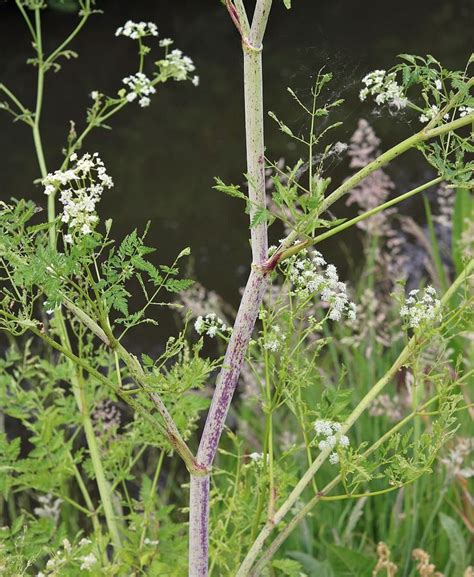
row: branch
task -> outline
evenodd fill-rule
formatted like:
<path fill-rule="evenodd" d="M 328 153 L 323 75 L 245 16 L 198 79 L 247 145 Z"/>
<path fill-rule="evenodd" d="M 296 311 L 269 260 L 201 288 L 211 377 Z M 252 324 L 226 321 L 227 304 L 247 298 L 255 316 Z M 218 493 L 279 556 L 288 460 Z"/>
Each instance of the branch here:
<path fill-rule="evenodd" d="M 356 173 L 339 186 L 339 187 L 323 200 L 319 209 L 318 215 L 324 212 L 345 194 L 351 190 L 369 175 L 387 164 L 399 156 L 423 142 L 463 127 L 474 122 L 474 113 L 471 113 L 466 116 L 432 129 L 427 130 L 423 130 L 411 136 L 379 156 Z M 263 266 L 265 270 L 273 270 L 279 261 L 292 255 L 309 246 L 305 241 L 293 246 L 299 235 L 298 231 L 292 231 L 284 240 L 281 244 L 280 250 L 267 260 Z M 316 238 L 323 240 L 321 237 Z M 311 242 L 308 244 L 315 244 Z"/>
<path fill-rule="evenodd" d="M 329 447 L 321 452 L 297 484 L 271 520 L 265 524 L 237 572 L 236 577 L 243 577 L 248 575 L 265 541 L 278 523 L 282 520 L 295 504 L 316 473 L 328 457 L 333 448 Z M 338 436 L 345 434 L 352 426 L 366 409 L 393 378 L 410 357 L 417 344 L 417 335 L 414 335 L 410 340 L 386 374 L 375 384 L 354 409 L 342 426 Z M 474 260 L 472 260 L 453 283 L 441 300 L 441 305 L 445 305 L 460 287 L 469 277 L 474 269 Z"/>
<path fill-rule="evenodd" d="M 151 391 L 146 381 L 146 376 L 137 358 L 126 350 L 111 334 L 107 334 L 96 322 L 83 311 L 68 299 L 64 299 L 64 306 L 69 310 L 110 349 L 116 351 L 119 357 L 127 366 L 133 379 L 140 389 L 145 392 L 158 411 L 164 422 L 164 427 L 160 425 L 162 431 L 171 444 L 184 461 L 189 471 L 198 476 L 206 474 L 207 470 L 198 465 L 194 456 L 182 436 L 166 406 L 158 393 Z M 130 402 L 130 398 L 128 394 L 117 387 L 115 392 L 124 398 L 126 402 L 135 408 Z"/>
<path fill-rule="evenodd" d="M 391 207 L 439 183 L 443 181 L 445 177 L 437 177 L 410 191 L 398 196 L 391 200 L 357 216 L 313 238 L 308 239 L 283 251 L 278 262 L 280 262 L 298 253 L 303 249 L 323 241 L 356 224 L 373 216 L 378 213 Z"/>
<path fill-rule="evenodd" d="M 380 168 L 410 149 L 415 147 L 422 142 L 426 141 L 462 127 L 474 122 L 474 113 L 471 114 L 427 131 L 423 130 L 413 135 L 387 151 L 359 171 L 347 180 L 325 199 L 322 204 L 320 209 L 320 213 L 325 211 L 340 198 L 362 180 L 371 173 Z"/>

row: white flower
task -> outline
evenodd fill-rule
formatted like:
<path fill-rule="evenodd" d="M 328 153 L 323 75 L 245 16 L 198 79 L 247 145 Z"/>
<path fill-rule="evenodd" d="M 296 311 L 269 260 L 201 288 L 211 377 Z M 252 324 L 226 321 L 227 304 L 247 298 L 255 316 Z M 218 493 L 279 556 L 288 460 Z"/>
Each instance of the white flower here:
<path fill-rule="evenodd" d="M 337 453 L 334 452 L 329 455 L 329 462 L 334 465 L 339 463 L 339 457 Z"/>
<path fill-rule="evenodd" d="M 125 77 L 122 81 L 128 88 L 130 90 L 125 97 L 128 102 L 132 102 L 140 96 L 139 105 L 142 107 L 148 106 L 150 102 L 149 96 L 156 93 L 156 90 L 152 84 L 152 82 L 143 72 L 137 72 L 136 74 Z"/>
<path fill-rule="evenodd" d="M 437 90 L 441 91 L 443 86 L 441 81 L 440 79 L 436 79 L 435 82 L 435 86 Z"/>
<path fill-rule="evenodd" d="M 91 92 L 90 97 L 95 101 L 97 101 L 98 100 L 100 95 L 98 91 L 97 92 L 96 90 Z"/>
<path fill-rule="evenodd" d="M 74 163 L 68 170 L 51 173 L 43 180 L 46 194 L 50 193 L 51 187 L 60 192 L 59 200 L 63 207 L 61 221 L 68 225 L 68 233 L 63 237 L 66 243 L 73 243 L 72 231 L 79 231 L 83 234 L 90 234 L 98 220 L 95 208 L 101 197 L 104 188 L 112 188 L 113 184 L 112 178 L 107 173 L 104 164 L 97 153 L 91 154 L 87 153 L 78 159 L 76 152 L 70 155 L 70 161 Z"/>
<path fill-rule="evenodd" d="M 314 425 L 314 428 L 318 436 L 323 435 L 328 436 L 332 434 L 333 430 L 332 424 L 330 421 L 324 420 L 317 420 Z"/>
<path fill-rule="evenodd" d="M 434 321 L 441 318 L 440 311 L 441 301 L 437 299 L 436 291 L 433 286 L 428 285 L 420 294 L 417 289 L 410 291 L 408 298 L 405 298 L 404 303 L 400 310 L 400 315 L 408 327 L 415 329 L 427 322 Z"/>
<path fill-rule="evenodd" d="M 333 448 L 336 446 L 337 440 L 335 435 L 331 435 L 327 437 L 326 442 L 326 446 L 328 447 Z"/>
<path fill-rule="evenodd" d="M 419 116 L 419 120 L 424 123 L 429 121 L 434 118 L 438 113 L 439 115 L 440 109 L 435 105 L 431 105 L 431 107 L 427 109 L 425 109 L 423 113 Z"/>
<path fill-rule="evenodd" d="M 393 108 L 400 109 L 406 107 L 408 101 L 403 92 L 403 87 L 397 83 L 395 73 L 388 73 L 384 70 L 376 70 L 366 75 L 361 81 L 366 86 L 359 92 L 359 97 L 362 102 L 370 95 L 374 96 L 377 105 L 387 104 Z"/>
<path fill-rule="evenodd" d="M 349 301 L 345 284 L 339 280 L 336 266 L 327 263 L 319 251 L 304 250 L 287 260 L 286 269 L 287 275 L 293 286 L 293 293 L 305 299 L 316 293 L 328 306 L 329 310 L 328 317 L 334 321 L 340 321 L 343 315 L 353 320 L 356 316 L 356 305 Z"/>
<path fill-rule="evenodd" d="M 97 560 L 94 554 L 93 553 L 89 553 L 88 555 L 81 558 L 82 563 L 80 567 L 81 570 L 88 570 L 92 568 L 97 562 Z"/>
<path fill-rule="evenodd" d="M 218 326 L 216 325 L 211 325 L 208 329 L 206 333 L 208 336 L 212 338 L 215 337 L 218 331 Z"/>
<path fill-rule="evenodd" d="M 135 40 L 141 38 L 149 36 L 158 36 L 158 29 L 155 23 L 151 22 L 140 22 L 136 23 L 130 20 L 125 23 L 125 25 L 118 28 L 115 33 L 115 36 L 119 36 L 121 35 Z"/>
<path fill-rule="evenodd" d="M 257 464 L 257 465 L 262 466 L 264 462 L 264 454 L 262 453 L 254 452 L 248 455 L 251 460 L 252 461 Z M 270 455 L 266 454 L 266 462 L 268 465 L 269 461 L 269 456 Z"/>
<path fill-rule="evenodd" d="M 58 498 L 54 500 L 51 494 L 41 495 L 37 499 L 41 506 L 37 507 L 33 509 L 34 514 L 41 518 L 47 518 L 52 519 L 56 522 L 59 520 L 61 504 L 63 502 L 62 499 Z"/>
<path fill-rule="evenodd" d="M 193 76 L 193 77 L 191 81 L 193 85 L 197 87 L 199 84 L 199 77 L 200 76 L 197 75 Z"/>
<path fill-rule="evenodd" d="M 165 48 L 170 46 L 175 42 L 169 38 L 165 38 L 159 41 L 159 46 L 161 47 L 165 47 Z"/>
<path fill-rule="evenodd" d="M 201 335 L 205 334 L 213 339 L 218 333 L 231 333 L 232 329 L 225 324 L 215 313 L 211 313 L 203 317 L 204 316 L 199 316 L 194 323 L 194 327 L 197 333 Z"/>
<path fill-rule="evenodd" d="M 474 108 L 473 107 L 465 106 L 460 106 L 459 109 L 459 115 L 460 117 L 464 117 L 474 112 Z"/>
<path fill-rule="evenodd" d="M 281 331 L 280 327 L 277 325 L 275 325 L 267 337 L 262 347 L 272 352 L 277 352 L 281 347 L 285 341 L 285 337 Z"/>
<path fill-rule="evenodd" d="M 196 331 L 198 334 L 202 334 L 204 331 L 204 320 L 202 316 L 199 316 L 195 322 L 194 327 Z"/>
<path fill-rule="evenodd" d="M 263 459 L 263 455 L 262 453 L 254 452 L 250 454 L 249 453 L 249 458 L 255 462 L 261 461 Z"/>
<path fill-rule="evenodd" d="M 350 441 L 348 437 L 345 435 L 341 435 L 339 439 L 339 442 L 340 446 L 345 447 L 346 447 L 350 445 Z"/>
<path fill-rule="evenodd" d="M 195 67 L 192 59 L 187 56 L 183 55 L 182 51 L 178 49 L 174 49 L 170 53 L 166 55 L 164 59 L 158 62 L 162 73 L 166 75 L 166 77 L 172 78 L 177 81 L 182 81 L 189 78 L 189 74 L 195 71 Z M 192 79 L 193 83 L 199 82 L 198 76 Z"/>
<path fill-rule="evenodd" d="M 342 449 L 348 447 L 350 444 L 350 440 L 346 435 L 342 435 L 338 438 L 337 433 L 341 430 L 342 426 L 341 423 L 331 421 L 322 419 L 318 419 L 314 424 L 314 428 L 317 436 L 324 436 L 325 438 L 319 441 L 318 446 L 319 450 L 322 451 L 329 449 L 334 449 L 337 445 Z M 339 460 L 338 454 L 334 452 L 330 455 L 329 459 L 332 464 L 337 464 Z"/>
<path fill-rule="evenodd" d="M 72 547 L 70 542 L 66 537 L 62 542 L 63 548 L 64 548 L 66 552 L 70 553 L 72 549 Z"/>

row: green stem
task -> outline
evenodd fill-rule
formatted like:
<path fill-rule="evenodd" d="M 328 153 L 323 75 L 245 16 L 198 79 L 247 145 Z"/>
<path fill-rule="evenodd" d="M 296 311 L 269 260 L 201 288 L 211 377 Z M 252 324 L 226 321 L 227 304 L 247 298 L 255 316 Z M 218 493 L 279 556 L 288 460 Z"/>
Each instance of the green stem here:
<path fill-rule="evenodd" d="M 443 290 L 447 290 L 448 282 L 446 271 L 442 259 L 438 240 L 434 224 L 433 218 L 429 201 L 425 194 L 423 196 L 423 200 L 427 221 L 429 236 L 432 248 L 434 265 L 438 276 L 440 286 Z"/>
<path fill-rule="evenodd" d="M 467 125 L 474 121 L 474 113 L 472 113 L 456 120 L 428 130 L 425 129 L 411 136 L 382 154 L 351 177 L 348 179 L 323 201 L 319 212 L 322 213 L 328 209 L 335 202 L 367 176 L 376 170 L 387 164 L 397 157 L 414 147 L 423 142 L 452 131 Z"/>
<path fill-rule="evenodd" d="M 87 2 L 87 7 L 83 10 L 83 14 L 81 19 L 76 27 L 66 39 L 49 55 L 45 61 L 45 66 L 46 68 L 50 66 L 58 56 L 74 38 L 78 34 L 85 24 L 91 13 L 90 10 L 90 2 Z"/>
<path fill-rule="evenodd" d="M 369 218 L 374 215 L 395 205 L 443 181 L 445 177 L 438 177 L 394 198 L 341 224 L 313 238 L 308 239 L 296 245 L 289 248 L 282 253 L 280 260 L 281 261 L 299 252 L 303 249 L 321 242 L 358 223 Z"/>
<path fill-rule="evenodd" d="M 321 501 L 323 496 L 330 492 L 342 479 L 342 475 L 337 475 L 331 482 L 326 485 L 320 493 L 312 498 L 291 520 L 261 556 L 252 573 L 253 577 L 259 574 L 259 573 L 268 562 L 281 545 L 304 517 Z M 412 412 L 394 426 L 381 437 L 368 449 L 363 453 L 363 457 L 367 457 L 374 452 L 388 440 L 392 436 L 405 426 L 410 420 L 417 416 L 418 413 Z M 423 410 L 438 400 L 439 396 L 437 395 L 424 404 L 419 410 Z"/>
<path fill-rule="evenodd" d="M 466 126 L 474 122 L 474 112 L 463 117 L 431 129 L 425 129 L 413 135 L 382 154 L 348 179 L 324 200 L 319 209 L 319 215 L 327 210 L 330 206 L 364 179 L 370 174 L 384 166 L 400 155 L 417 146 L 423 142 Z M 268 266 L 295 254 L 306 247 L 315 243 L 310 239 L 292 246 L 299 235 L 299 231 L 292 231 L 281 244 L 282 249 L 276 254 L 266 263 Z M 365 218 L 379 211 L 380 207 L 375 207 L 374 212 L 370 211 L 360 216 Z M 326 238 L 335 234 L 337 227 L 320 236 Z M 390 203 L 385 203 L 382 207 L 387 208 Z M 355 224 L 355 219 L 351 220 L 352 224 Z M 399 197 L 398 202 L 404 198 Z"/>
<path fill-rule="evenodd" d="M 108 529 L 115 548 L 118 549 L 121 545 L 121 540 L 116 517 L 113 510 L 110 486 L 106 479 L 101 459 L 99 447 L 91 419 L 86 396 L 84 379 L 81 370 L 76 371 L 71 362 L 71 383 L 73 392 L 77 406 L 80 412 L 82 423 L 94 471 Z M 60 338 L 66 350 L 72 351 L 63 317 L 60 313 L 56 316 L 60 329 Z M 81 351 L 81 341 L 79 338 L 79 346 Z"/>
<path fill-rule="evenodd" d="M 10 99 L 19 109 L 22 113 L 24 115 L 28 115 L 28 111 L 29 112 L 26 108 L 16 96 L 9 90 L 7 86 L 6 86 L 2 83 L 0 83 L 0 91 L 3 91 Z M 30 124 L 30 122 L 27 123 Z"/>
<path fill-rule="evenodd" d="M 36 33 L 34 28 L 29 17 L 28 16 L 22 3 L 22 0 L 16 0 L 16 4 L 29 30 L 31 34 L 34 43 L 36 43 Z"/>
<path fill-rule="evenodd" d="M 111 501 L 111 497 L 100 457 L 100 453 L 90 417 L 84 402 L 85 398 L 81 389 L 81 383 L 73 366 L 71 366 L 71 383 L 77 406 L 80 411 L 87 442 L 96 478 L 100 496 L 103 503 L 105 517 L 112 541 L 117 550 L 121 545 L 121 540 Z M 43 60 L 43 54 L 40 10 L 36 8 L 35 13 L 36 47 L 38 60 L 37 93 L 33 129 L 33 138 L 41 174 L 44 179 L 47 174 L 47 170 L 41 136 L 40 125 L 44 91 L 44 76 L 46 65 Z M 54 195 L 49 195 L 48 200 L 48 221 L 50 223 L 49 236 L 50 247 L 56 247 L 55 209 Z M 65 350 L 72 352 L 62 314 L 57 312 L 56 316 L 60 329 L 60 338 Z"/>

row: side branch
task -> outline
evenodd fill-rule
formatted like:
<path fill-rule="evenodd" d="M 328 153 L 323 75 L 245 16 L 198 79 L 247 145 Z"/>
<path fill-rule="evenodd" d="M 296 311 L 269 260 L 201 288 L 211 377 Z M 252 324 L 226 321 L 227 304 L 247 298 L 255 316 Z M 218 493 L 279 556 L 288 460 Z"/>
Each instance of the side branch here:
<path fill-rule="evenodd" d="M 325 211 L 340 198 L 371 173 L 392 161 L 394 159 L 420 143 L 458 129 L 474 122 L 474 112 L 463 117 L 435 128 L 418 132 L 382 154 L 347 180 L 324 200 L 320 208 L 320 213 Z"/>
<path fill-rule="evenodd" d="M 94 334 L 108 347 L 112 350 L 116 351 L 119 357 L 125 364 L 129 370 L 133 379 L 138 386 L 148 397 L 152 402 L 162 418 L 164 425 L 160 425 L 164 434 L 170 443 L 184 461 L 189 471 L 198 476 L 207 474 L 207 470 L 198 465 L 194 456 L 183 438 L 166 406 L 158 393 L 150 390 L 146 381 L 146 376 L 138 359 L 131 354 L 114 338 L 112 334 L 107 334 L 96 322 L 83 311 L 68 299 L 64 301 L 65 307 L 69 310 Z M 132 405 L 128 394 L 116 386 L 115 392 L 134 408 L 136 408 L 135 403 Z M 73 360 L 77 363 L 76 357 Z M 106 331 L 110 333 L 110 329 Z"/>
<path fill-rule="evenodd" d="M 316 473 L 328 457 L 333 448 L 328 448 L 323 450 L 308 469 L 276 513 L 272 521 L 265 524 L 249 551 L 235 577 L 247 577 L 265 541 L 272 532 L 275 526 L 282 520 L 295 504 Z M 375 384 L 354 409 L 340 429 L 339 436 L 347 432 L 372 402 L 395 376 L 400 369 L 409 359 L 417 343 L 418 336 L 414 335 L 410 340 L 386 374 Z M 470 276 L 474 270 L 474 260 L 471 260 L 464 270 L 457 278 L 450 287 L 441 300 L 441 304 L 445 305 L 462 285 Z"/>

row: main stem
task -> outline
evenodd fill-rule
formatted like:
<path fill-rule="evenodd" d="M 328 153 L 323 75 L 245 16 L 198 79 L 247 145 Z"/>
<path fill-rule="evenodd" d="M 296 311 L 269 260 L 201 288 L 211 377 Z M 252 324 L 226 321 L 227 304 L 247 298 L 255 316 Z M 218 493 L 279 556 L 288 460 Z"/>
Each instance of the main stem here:
<path fill-rule="evenodd" d="M 189 532 L 189 577 L 206 577 L 208 572 L 209 513 L 210 470 L 217 452 L 219 442 L 244 360 L 245 353 L 252 334 L 268 281 L 268 271 L 262 265 L 266 262 L 268 249 L 267 224 L 263 222 L 251 228 L 251 242 L 253 263 L 240 305 L 214 393 L 197 454 L 197 464 L 209 471 L 208 475 L 197 477 L 191 474 Z M 237 13 L 231 14 L 241 34 L 244 59 L 244 90 L 248 185 L 252 219 L 258 209 L 265 207 L 265 171 L 264 148 L 262 63 L 262 42 L 271 6 L 272 0 L 257 0 L 251 29 L 240 5 Z M 234 5 L 227 4 L 231 12 Z"/>

